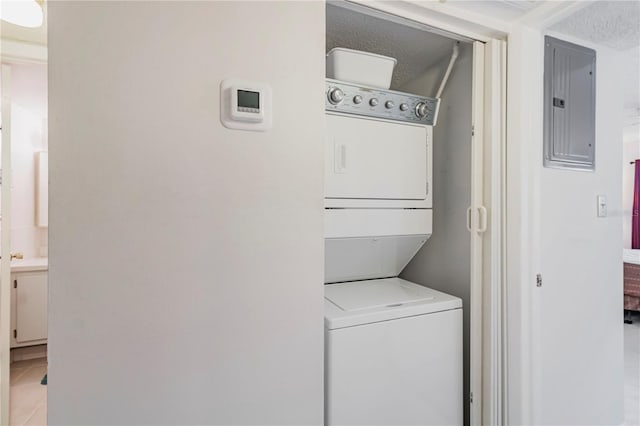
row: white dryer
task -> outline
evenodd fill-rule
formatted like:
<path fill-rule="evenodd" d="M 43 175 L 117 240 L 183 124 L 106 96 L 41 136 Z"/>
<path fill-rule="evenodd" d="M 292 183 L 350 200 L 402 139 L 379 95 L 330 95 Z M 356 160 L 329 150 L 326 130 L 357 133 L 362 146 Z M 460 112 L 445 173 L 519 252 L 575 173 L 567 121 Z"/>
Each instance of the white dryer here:
<path fill-rule="evenodd" d="M 400 273 L 432 233 L 432 126 L 437 114 L 438 100 L 327 79 L 327 117 L 328 135 L 325 152 L 325 347 L 325 416 L 327 425 L 463 425 L 462 372 L 462 303 L 460 299 L 398 278 Z"/>

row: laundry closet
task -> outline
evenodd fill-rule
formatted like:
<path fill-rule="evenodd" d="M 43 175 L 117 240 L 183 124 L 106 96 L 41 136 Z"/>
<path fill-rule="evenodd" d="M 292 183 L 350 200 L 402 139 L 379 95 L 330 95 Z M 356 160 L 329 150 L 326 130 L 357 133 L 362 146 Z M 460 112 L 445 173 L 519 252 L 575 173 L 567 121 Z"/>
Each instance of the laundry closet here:
<path fill-rule="evenodd" d="M 474 123 L 482 122 L 482 43 L 405 19 L 346 2 L 328 2 L 326 8 L 326 50 L 329 55 L 326 87 L 326 114 L 328 134 L 325 161 L 325 424 L 470 424 L 474 389 L 479 394 L 481 363 L 482 234 L 489 220 L 482 204 L 482 139 L 475 134 Z M 355 82 L 336 79 L 334 57 L 342 48 L 396 59 L 389 89 L 368 84 L 365 68 Z M 479 423 L 477 405 L 474 423 Z"/>

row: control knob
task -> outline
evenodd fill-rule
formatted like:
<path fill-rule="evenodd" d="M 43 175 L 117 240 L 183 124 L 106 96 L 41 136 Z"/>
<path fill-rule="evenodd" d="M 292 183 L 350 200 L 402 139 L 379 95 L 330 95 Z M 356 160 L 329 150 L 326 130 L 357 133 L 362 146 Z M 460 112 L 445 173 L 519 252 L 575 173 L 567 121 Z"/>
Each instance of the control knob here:
<path fill-rule="evenodd" d="M 355 95 L 353 99 L 354 104 L 360 104 L 363 100 L 362 96 L 360 95 Z"/>
<path fill-rule="evenodd" d="M 392 109 L 395 105 L 393 101 L 386 101 L 385 106 L 388 109 Z"/>
<path fill-rule="evenodd" d="M 379 102 L 377 98 L 371 98 L 369 102 L 370 105 L 374 107 L 378 105 Z"/>
<path fill-rule="evenodd" d="M 427 103 L 421 102 L 416 105 L 415 112 L 416 116 L 421 119 L 426 117 L 429 111 Z"/>
<path fill-rule="evenodd" d="M 409 105 L 405 103 L 402 103 L 399 107 L 400 110 L 403 111 L 407 111 L 409 109 Z"/>
<path fill-rule="evenodd" d="M 342 90 L 338 88 L 333 88 L 329 90 L 328 95 L 328 99 L 331 104 L 338 104 L 344 100 L 344 94 Z"/>

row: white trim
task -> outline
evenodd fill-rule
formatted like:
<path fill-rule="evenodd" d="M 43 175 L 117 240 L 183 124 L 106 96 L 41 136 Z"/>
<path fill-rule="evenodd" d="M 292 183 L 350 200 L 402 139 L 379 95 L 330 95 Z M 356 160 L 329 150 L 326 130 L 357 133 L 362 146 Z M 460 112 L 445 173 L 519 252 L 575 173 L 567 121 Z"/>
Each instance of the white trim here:
<path fill-rule="evenodd" d="M 419 0 L 408 0 L 407 2 L 429 10 L 438 14 L 440 20 L 448 19 L 451 25 L 455 27 L 462 26 L 474 28 L 476 32 L 485 37 L 494 37 L 500 33 L 507 34 L 511 29 L 511 25 L 506 21 L 479 13 L 468 10 L 463 7 L 451 6 L 456 3 L 434 2 Z M 487 41 L 491 38 L 487 38 L 483 41 Z"/>
<path fill-rule="evenodd" d="M 529 172 L 531 177 L 530 188 L 530 221 L 527 225 L 530 233 L 530 256 L 529 261 L 531 266 L 529 292 L 531 309 L 530 314 L 531 338 L 529 347 L 531 360 L 531 385 L 532 399 L 531 406 L 532 422 L 536 424 L 540 421 L 537 417 L 541 409 L 541 386 L 540 382 L 541 374 L 541 340 L 540 336 L 541 302 L 541 295 L 536 283 L 536 275 L 541 272 L 541 174 L 542 168 L 537 161 L 531 161 L 532 158 L 542 162 L 543 144 L 543 108 L 544 38 L 541 33 L 535 32 L 529 39 L 530 46 L 528 50 L 528 70 L 531 74 L 528 79 L 527 94 L 527 101 L 524 106 L 527 117 L 528 152 Z"/>
<path fill-rule="evenodd" d="M 0 59 L 4 62 L 13 63 L 25 63 L 42 64 L 47 63 L 48 57 L 48 51 L 47 46 L 7 39 L 1 39 Z"/>
<path fill-rule="evenodd" d="M 432 27 L 437 30 L 441 30 L 470 39 L 485 42 L 493 38 L 504 39 L 508 31 L 507 27 L 484 17 L 477 16 L 467 13 L 463 18 L 459 18 L 461 9 L 448 6 L 443 7 L 441 3 L 418 1 L 400 1 L 388 2 L 376 0 L 348 0 L 351 2 L 401 17 Z M 500 28 L 491 27 L 492 23 L 500 26 Z"/>
<path fill-rule="evenodd" d="M 541 34 L 535 29 L 520 27 L 510 35 L 508 49 L 507 109 L 509 117 L 507 124 L 507 188 L 506 247 L 508 294 L 506 323 L 508 327 L 507 356 L 507 386 L 508 410 L 505 424 L 537 424 L 534 415 L 539 404 L 539 386 L 535 360 L 540 358 L 536 355 L 539 330 L 533 318 L 538 318 L 539 302 L 536 290 L 536 275 L 539 270 L 539 229 L 540 169 L 532 159 L 538 158 L 542 162 L 542 151 L 540 146 L 542 139 L 541 119 L 542 109 L 542 67 L 540 51 L 543 47 Z"/>
<path fill-rule="evenodd" d="M 473 401 L 470 405 L 470 425 L 482 425 L 483 388 L 482 384 L 483 356 L 483 332 L 482 328 L 483 308 L 483 236 L 480 230 L 480 210 L 483 206 L 484 179 L 483 172 L 484 131 L 485 75 L 485 45 L 481 42 L 474 42 L 473 47 L 472 107 L 472 116 L 473 132 L 471 150 L 471 208 L 473 212 L 470 255 L 471 262 L 470 281 L 471 286 L 470 294 L 470 391 L 473 396 Z"/>
<path fill-rule="evenodd" d="M 500 397 L 502 398 L 500 410 L 500 425 L 506 424 L 509 404 L 508 395 L 508 367 L 507 362 L 508 356 L 508 330 L 507 315 L 508 301 L 507 260 L 507 228 L 506 224 L 507 212 L 507 55 L 508 45 L 506 42 L 501 45 L 501 97 L 500 101 L 501 109 L 501 152 L 500 165 L 501 171 L 500 175 L 501 181 L 500 207 L 501 215 L 501 236 L 499 244 L 501 248 L 500 259 L 501 300 L 500 304 L 501 316 L 500 320 L 501 328 L 500 360 L 499 365 L 502 372 L 501 382 L 502 390 Z"/>
<path fill-rule="evenodd" d="M 9 425 L 10 363 L 11 322 L 10 318 L 11 304 L 11 271 L 10 264 L 11 232 L 1 232 L 0 243 L 0 370 L 0 425 Z M 2 104 L 2 141 L 1 200 L 1 206 L 2 226 L 5 231 L 11 229 L 11 125 L 11 65 L 2 64 L 0 73 Z"/>

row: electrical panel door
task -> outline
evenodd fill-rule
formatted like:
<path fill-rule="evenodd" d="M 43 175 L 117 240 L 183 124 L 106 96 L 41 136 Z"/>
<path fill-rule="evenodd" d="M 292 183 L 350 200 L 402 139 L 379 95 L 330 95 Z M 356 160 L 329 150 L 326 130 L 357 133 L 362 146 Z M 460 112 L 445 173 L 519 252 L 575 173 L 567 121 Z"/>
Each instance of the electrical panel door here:
<path fill-rule="evenodd" d="M 545 136 L 544 153 L 544 165 L 548 167 L 557 167 L 593 170 L 595 166 L 595 77 L 596 55 L 594 50 L 546 36 L 545 41 L 545 62 L 544 131 Z"/>

